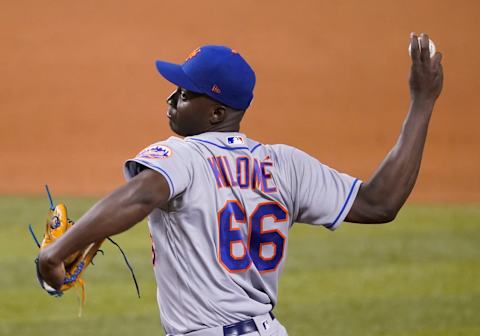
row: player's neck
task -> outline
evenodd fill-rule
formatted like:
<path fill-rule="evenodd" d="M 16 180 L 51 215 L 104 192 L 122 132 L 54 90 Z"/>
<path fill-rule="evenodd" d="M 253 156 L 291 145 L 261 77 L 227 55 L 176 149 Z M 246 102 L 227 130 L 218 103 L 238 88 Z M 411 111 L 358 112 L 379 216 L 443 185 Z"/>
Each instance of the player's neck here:
<path fill-rule="evenodd" d="M 209 127 L 206 131 L 207 132 L 239 132 L 240 128 L 240 124 L 237 122 L 225 120 L 224 122 L 218 124 L 214 124 Z"/>

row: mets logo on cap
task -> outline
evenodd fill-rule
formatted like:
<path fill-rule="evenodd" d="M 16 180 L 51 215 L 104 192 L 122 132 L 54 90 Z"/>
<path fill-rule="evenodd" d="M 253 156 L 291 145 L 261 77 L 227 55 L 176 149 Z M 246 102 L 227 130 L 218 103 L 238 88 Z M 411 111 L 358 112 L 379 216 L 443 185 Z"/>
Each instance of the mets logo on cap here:
<path fill-rule="evenodd" d="M 188 61 L 197 55 L 201 50 L 200 46 L 199 48 L 197 48 L 190 53 L 186 59 L 185 62 Z"/>
<path fill-rule="evenodd" d="M 172 149 L 166 146 L 158 144 L 154 144 L 146 148 L 140 152 L 137 156 L 138 158 L 155 159 L 166 159 L 170 157 L 173 153 Z"/>

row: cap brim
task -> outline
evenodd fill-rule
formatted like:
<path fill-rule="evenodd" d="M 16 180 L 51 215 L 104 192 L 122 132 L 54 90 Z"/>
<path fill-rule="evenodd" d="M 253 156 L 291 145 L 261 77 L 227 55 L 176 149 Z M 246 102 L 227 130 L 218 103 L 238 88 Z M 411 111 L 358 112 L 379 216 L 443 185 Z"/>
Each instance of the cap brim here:
<path fill-rule="evenodd" d="M 197 87 L 185 73 L 183 70 L 181 65 L 162 61 L 156 61 L 156 67 L 159 73 L 168 81 L 179 87 L 186 89 L 190 91 L 201 93 L 203 91 Z"/>

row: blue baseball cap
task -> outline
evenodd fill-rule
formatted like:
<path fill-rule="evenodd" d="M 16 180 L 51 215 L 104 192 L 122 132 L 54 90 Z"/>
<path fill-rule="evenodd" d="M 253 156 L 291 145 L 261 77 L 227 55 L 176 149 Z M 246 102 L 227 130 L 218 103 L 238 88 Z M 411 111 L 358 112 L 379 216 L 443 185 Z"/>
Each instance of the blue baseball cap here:
<path fill-rule="evenodd" d="M 187 58 L 183 64 L 177 64 L 161 61 L 156 61 L 156 65 L 157 69 L 164 78 L 175 85 L 193 92 L 200 93 L 207 95 L 213 99 L 237 110 L 246 110 L 249 106 L 253 98 L 253 91 L 256 79 L 254 71 L 241 55 L 236 51 L 230 48 L 223 46 L 207 45 L 195 49 Z"/>

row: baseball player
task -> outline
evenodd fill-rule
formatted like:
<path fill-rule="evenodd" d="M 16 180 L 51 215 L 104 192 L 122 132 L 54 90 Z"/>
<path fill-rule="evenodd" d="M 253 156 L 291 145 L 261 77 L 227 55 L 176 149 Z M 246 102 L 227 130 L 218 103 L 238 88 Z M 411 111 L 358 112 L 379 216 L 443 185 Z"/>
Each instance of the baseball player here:
<path fill-rule="evenodd" d="M 127 230 L 147 216 L 153 243 L 153 263 L 158 288 L 157 295 L 161 319 L 167 335 L 211 336 L 218 335 L 288 335 L 272 311 L 277 303 L 278 282 L 287 256 L 289 230 L 295 222 L 315 224 L 334 231 L 343 221 L 361 223 L 383 223 L 392 221 L 412 190 L 418 174 L 430 117 L 436 100 L 441 91 L 443 78 L 440 52 L 429 58 L 428 35 L 422 34 L 420 39 L 411 34 L 412 62 L 410 79 L 411 101 L 410 108 L 397 142 L 368 182 L 364 182 L 330 168 L 298 149 L 285 145 L 266 145 L 251 139 L 239 131 L 242 117 L 252 101 L 255 82 L 254 71 L 237 51 L 223 46 L 204 46 L 193 51 L 182 65 L 157 61 L 156 66 L 161 75 L 178 88 L 168 97 L 167 116 L 171 129 L 184 138 L 172 137 L 149 146 L 125 163 L 124 171 L 128 182 L 98 202 L 64 235 L 39 253 L 39 270 L 46 282 L 56 289 L 61 287 L 64 276 L 63 259 L 90 243 Z"/>

